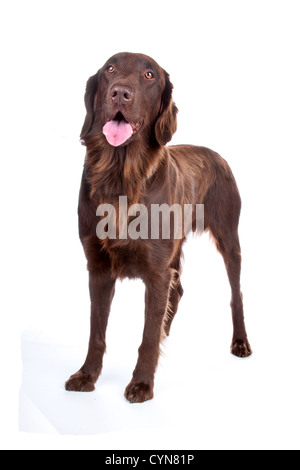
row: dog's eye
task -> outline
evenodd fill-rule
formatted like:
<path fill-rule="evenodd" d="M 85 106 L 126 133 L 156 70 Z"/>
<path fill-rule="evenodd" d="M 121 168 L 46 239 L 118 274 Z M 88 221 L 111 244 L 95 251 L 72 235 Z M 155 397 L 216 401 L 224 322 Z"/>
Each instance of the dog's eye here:
<path fill-rule="evenodd" d="M 107 72 L 111 74 L 112 73 L 116 70 L 115 69 L 111 64 L 107 69 Z"/>
<path fill-rule="evenodd" d="M 154 76 L 153 72 L 149 71 L 148 70 L 145 74 L 145 77 L 150 80 L 154 78 Z"/>

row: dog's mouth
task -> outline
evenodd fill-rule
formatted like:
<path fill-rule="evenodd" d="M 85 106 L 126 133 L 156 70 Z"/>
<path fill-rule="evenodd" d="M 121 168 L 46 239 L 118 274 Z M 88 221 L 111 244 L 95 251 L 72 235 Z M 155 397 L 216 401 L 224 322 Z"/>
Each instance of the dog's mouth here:
<path fill-rule="evenodd" d="M 115 147 L 122 145 L 130 139 L 132 135 L 136 134 L 141 128 L 143 124 L 143 121 L 131 122 L 127 121 L 121 112 L 119 111 L 112 120 L 107 119 L 102 131 L 106 138 L 109 144 Z"/>

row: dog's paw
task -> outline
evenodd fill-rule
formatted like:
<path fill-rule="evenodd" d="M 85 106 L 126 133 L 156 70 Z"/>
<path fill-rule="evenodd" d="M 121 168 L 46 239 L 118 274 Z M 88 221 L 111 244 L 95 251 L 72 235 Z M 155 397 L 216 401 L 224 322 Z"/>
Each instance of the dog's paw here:
<path fill-rule="evenodd" d="M 126 399 L 131 403 L 142 403 L 153 398 L 154 394 L 153 393 L 153 386 L 149 384 L 143 383 L 137 383 L 131 382 L 127 387 L 124 394 Z"/>
<path fill-rule="evenodd" d="M 236 339 L 232 341 L 231 349 L 231 353 L 236 356 L 241 358 L 245 358 L 251 356 L 252 352 L 251 347 L 247 339 L 243 340 Z"/>
<path fill-rule="evenodd" d="M 91 392 L 95 390 L 95 384 L 94 386 L 95 381 L 93 379 L 90 374 L 85 374 L 81 371 L 78 371 L 78 372 L 71 376 L 65 385 L 65 389 L 68 391 L 83 392 Z"/>

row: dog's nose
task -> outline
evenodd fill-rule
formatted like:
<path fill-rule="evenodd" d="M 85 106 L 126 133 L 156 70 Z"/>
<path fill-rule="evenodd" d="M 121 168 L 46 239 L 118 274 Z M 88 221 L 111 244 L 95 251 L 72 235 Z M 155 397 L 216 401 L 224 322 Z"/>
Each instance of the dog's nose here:
<path fill-rule="evenodd" d="M 123 102 L 127 102 L 131 101 L 133 96 L 133 92 L 127 87 L 119 86 L 115 86 L 111 91 L 111 98 L 113 102 L 121 104 Z"/>

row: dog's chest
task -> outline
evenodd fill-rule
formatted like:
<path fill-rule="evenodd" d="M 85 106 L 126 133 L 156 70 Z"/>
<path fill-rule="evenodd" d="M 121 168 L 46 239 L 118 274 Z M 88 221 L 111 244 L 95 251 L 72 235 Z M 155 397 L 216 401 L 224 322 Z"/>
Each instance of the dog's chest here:
<path fill-rule="evenodd" d="M 102 247 L 108 254 L 110 259 L 112 271 L 117 278 L 145 278 L 145 273 L 149 271 L 149 260 L 151 256 L 151 246 L 144 240 L 132 240 L 128 239 L 124 240 L 117 239 L 115 240 L 108 239 L 99 241 Z"/>

